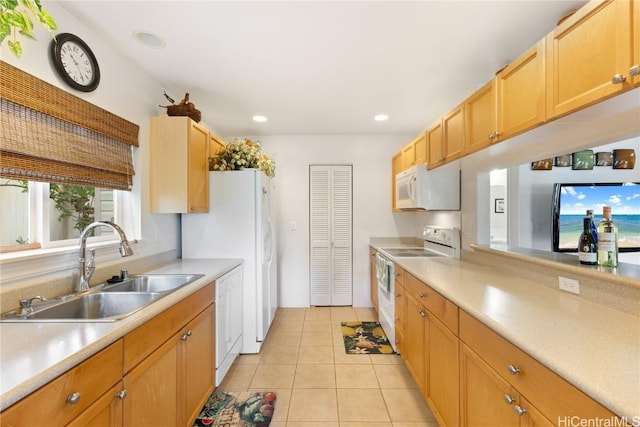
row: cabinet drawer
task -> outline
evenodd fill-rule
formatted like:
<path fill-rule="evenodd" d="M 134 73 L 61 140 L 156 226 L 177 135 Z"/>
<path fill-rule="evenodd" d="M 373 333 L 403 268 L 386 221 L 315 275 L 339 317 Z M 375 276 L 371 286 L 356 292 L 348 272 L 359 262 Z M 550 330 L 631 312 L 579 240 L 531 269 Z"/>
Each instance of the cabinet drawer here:
<path fill-rule="evenodd" d="M 405 285 L 405 278 L 407 273 L 400 267 L 396 265 L 395 266 L 395 281 L 401 284 L 401 285 Z"/>
<path fill-rule="evenodd" d="M 524 352 L 465 312 L 460 311 L 460 338 L 503 378 L 513 386 L 544 414 L 549 420 L 556 420 L 576 416 L 586 419 L 605 418 L 610 419 L 614 414 Z M 516 368 L 520 371 L 515 374 L 510 374 L 510 367 Z"/>
<path fill-rule="evenodd" d="M 426 308 L 451 330 L 457 335 L 458 333 L 458 308 L 455 304 L 448 300 L 428 286 L 410 274 L 406 274 L 405 285 L 407 294 L 412 296 Z"/>
<path fill-rule="evenodd" d="M 129 371 L 168 339 L 209 305 L 214 302 L 215 294 L 215 284 L 211 283 L 142 325 L 126 335 L 124 339 L 124 374 Z"/>
<path fill-rule="evenodd" d="M 88 407 L 121 379 L 123 358 L 123 340 L 119 340 L 109 346 L 18 402 L 3 412 L 0 417 L 2 426 L 23 426 L 50 425 L 65 425 Z M 67 398 L 79 392 L 79 398 L 76 403 L 68 403 Z"/>

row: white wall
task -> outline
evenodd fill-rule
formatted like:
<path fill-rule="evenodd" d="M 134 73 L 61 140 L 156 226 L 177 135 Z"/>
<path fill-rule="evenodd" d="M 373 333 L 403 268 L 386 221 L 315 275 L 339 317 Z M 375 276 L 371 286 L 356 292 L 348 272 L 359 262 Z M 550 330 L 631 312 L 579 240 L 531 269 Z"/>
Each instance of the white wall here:
<path fill-rule="evenodd" d="M 118 192 L 119 202 L 127 200 L 130 206 L 119 221 L 130 239 L 140 239 L 141 243 L 133 246 L 136 257 L 179 249 L 179 215 L 151 215 L 149 209 L 148 173 L 149 159 L 149 117 L 163 113 L 157 106 L 163 101 L 163 89 L 171 90 L 134 66 L 98 34 L 67 13 L 65 9 L 55 2 L 43 2 L 43 6 L 54 18 L 59 27 L 56 33 L 69 32 L 79 36 L 91 47 L 99 63 L 101 74 L 100 86 L 93 92 L 87 93 L 75 91 L 64 84 L 55 73 L 49 58 L 50 35 L 44 29 L 36 28 L 37 41 L 23 40 L 23 56 L 17 60 L 8 50 L 7 43 L 3 43 L 0 53 L 2 60 L 95 105 L 136 124 L 140 127 L 139 136 L 139 148 L 132 150 L 136 172 L 132 192 Z"/>
<path fill-rule="evenodd" d="M 353 268 L 354 287 L 353 296 L 354 306 L 370 306 L 368 245 L 370 237 L 393 236 L 418 236 L 417 215 L 409 213 L 391 213 L 391 157 L 412 138 L 406 135 L 354 135 L 298 136 L 276 136 L 254 137 L 260 141 L 265 152 L 276 160 L 276 183 L 279 290 L 279 306 L 286 307 L 309 306 L 309 164 L 353 164 Z M 291 230 L 291 221 L 296 221 L 297 230 Z"/>

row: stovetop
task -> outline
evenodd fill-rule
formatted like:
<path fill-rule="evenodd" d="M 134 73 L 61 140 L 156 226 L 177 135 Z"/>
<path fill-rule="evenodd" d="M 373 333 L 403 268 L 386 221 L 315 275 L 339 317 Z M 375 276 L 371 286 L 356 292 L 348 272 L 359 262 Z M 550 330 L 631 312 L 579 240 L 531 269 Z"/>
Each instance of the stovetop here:
<path fill-rule="evenodd" d="M 445 255 L 427 249 L 421 248 L 380 248 L 380 250 L 395 258 L 412 257 L 440 257 Z"/>

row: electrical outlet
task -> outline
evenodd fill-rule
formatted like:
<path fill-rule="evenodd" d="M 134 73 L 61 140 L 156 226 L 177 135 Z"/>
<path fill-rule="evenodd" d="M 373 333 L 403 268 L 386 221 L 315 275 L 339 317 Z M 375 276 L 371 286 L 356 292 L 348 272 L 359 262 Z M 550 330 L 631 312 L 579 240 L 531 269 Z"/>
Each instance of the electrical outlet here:
<path fill-rule="evenodd" d="M 580 295 L 579 281 L 577 280 L 567 278 L 560 276 L 559 277 L 559 288 L 562 290 L 576 294 Z"/>

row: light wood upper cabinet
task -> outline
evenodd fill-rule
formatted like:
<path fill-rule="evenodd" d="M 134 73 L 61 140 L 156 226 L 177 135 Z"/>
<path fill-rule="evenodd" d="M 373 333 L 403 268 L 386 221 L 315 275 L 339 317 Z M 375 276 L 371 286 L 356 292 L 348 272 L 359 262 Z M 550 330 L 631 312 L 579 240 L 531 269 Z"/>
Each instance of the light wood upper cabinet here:
<path fill-rule="evenodd" d="M 464 112 L 464 104 L 461 104 L 443 118 L 443 148 L 444 164 L 462 157 L 465 154 L 464 149 L 465 149 Z"/>
<path fill-rule="evenodd" d="M 633 35 L 632 39 L 633 43 L 633 53 L 634 57 L 629 72 L 632 77 L 632 81 L 635 87 L 640 86 L 640 0 L 633 0 L 632 6 L 633 12 L 633 30 L 632 28 Z"/>
<path fill-rule="evenodd" d="M 427 162 L 427 151 L 426 132 L 422 132 L 412 143 L 414 150 L 414 159 L 416 165 L 423 164 Z"/>
<path fill-rule="evenodd" d="M 497 131 L 494 135 L 493 142 L 503 140 L 533 128 L 545 122 L 546 118 L 545 96 L 546 92 L 545 55 L 545 43 L 542 39 L 499 73 L 496 79 L 497 89 Z"/>
<path fill-rule="evenodd" d="M 411 143 L 402 148 L 402 152 L 403 166 L 403 170 L 407 169 L 413 166 L 415 166 L 415 148 L 413 144 L 414 143 Z"/>
<path fill-rule="evenodd" d="M 442 121 L 439 121 L 426 131 L 427 152 L 427 168 L 430 169 L 437 167 L 444 163 L 443 146 L 443 132 Z"/>
<path fill-rule="evenodd" d="M 392 172 L 391 181 L 392 179 L 391 186 L 392 190 L 391 194 L 392 198 L 392 210 L 397 212 L 396 201 L 396 191 L 395 178 L 398 173 L 402 172 L 403 168 L 403 161 L 402 150 L 393 156 L 392 161 Z"/>
<path fill-rule="evenodd" d="M 479 89 L 466 100 L 464 104 L 465 112 L 465 128 L 467 137 L 466 142 L 466 154 L 470 154 L 474 152 L 487 147 L 494 141 L 498 127 L 497 122 L 497 99 L 496 78 L 492 80 Z"/>
<path fill-rule="evenodd" d="M 546 39 L 547 73 L 547 111 L 549 118 L 556 118 L 590 105 L 630 89 L 629 70 L 632 65 L 631 2 L 626 0 L 592 0 L 548 35 Z"/>
<path fill-rule="evenodd" d="M 150 163 L 151 211 L 155 213 L 185 213 L 208 212 L 209 208 L 208 189 L 210 136 L 209 131 L 187 117 L 179 117 L 160 116 L 151 118 Z"/>
<path fill-rule="evenodd" d="M 214 156 L 218 154 L 220 150 L 221 150 L 226 147 L 226 143 L 221 139 L 212 133 L 210 133 L 210 146 L 209 148 L 210 152 L 210 156 Z"/>

